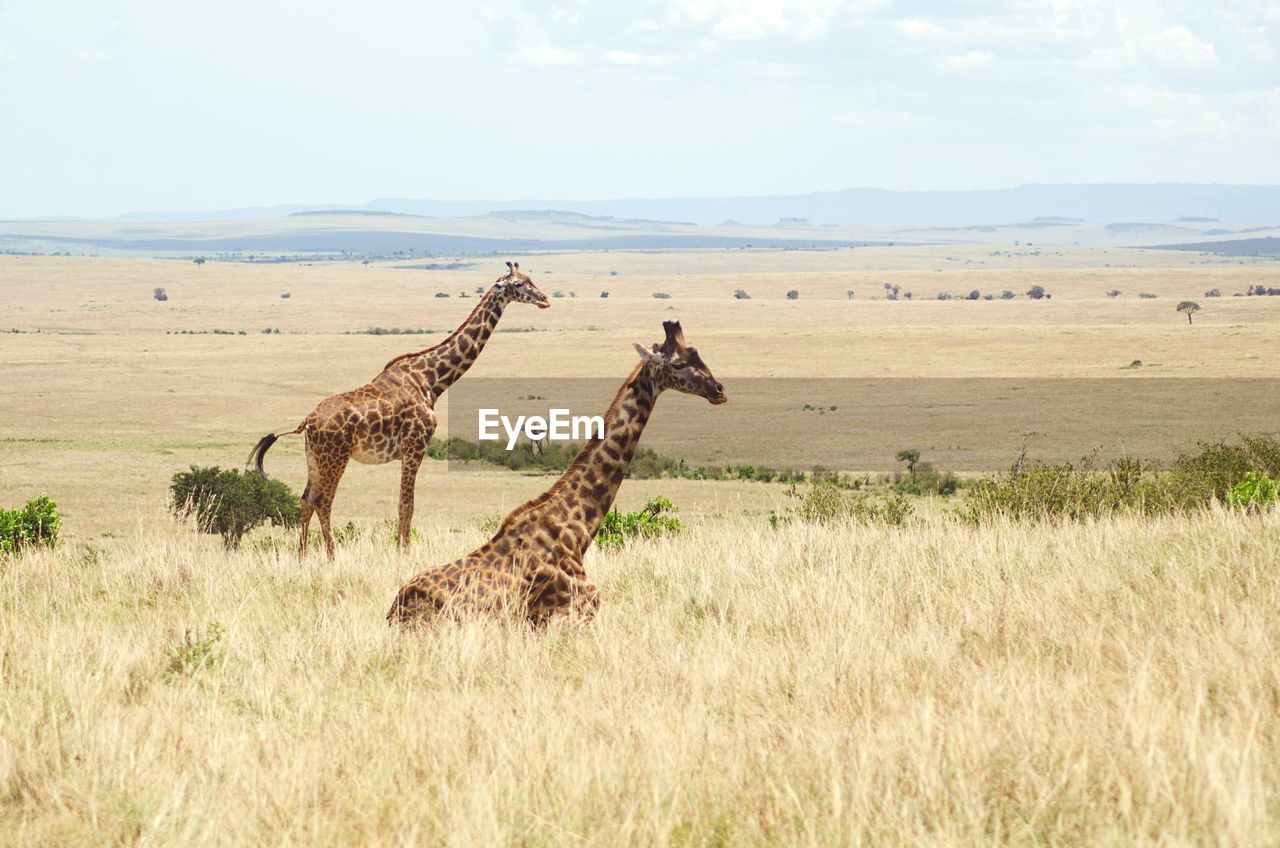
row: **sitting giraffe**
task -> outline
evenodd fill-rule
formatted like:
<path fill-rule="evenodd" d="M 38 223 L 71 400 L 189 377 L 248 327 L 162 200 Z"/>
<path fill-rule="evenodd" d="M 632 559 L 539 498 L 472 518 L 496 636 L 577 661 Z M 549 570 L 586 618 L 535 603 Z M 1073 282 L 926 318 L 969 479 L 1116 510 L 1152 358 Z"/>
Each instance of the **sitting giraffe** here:
<path fill-rule="evenodd" d="M 521 506 L 508 515 L 494 537 L 473 552 L 453 562 L 424 571 L 401 588 L 387 616 L 390 623 L 415 623 L 440 613 L 455 614 L 470 610 L 488 612 L 510 611 L 538 625 L 571 611 L 590 616 L 598 607 L 598 591 L 586 578 L 582 560 L 613 501 L 659 393 L 668 388 L 706 398 L 713 404 L 726 403 L 725 391 L 693 347 L 686 347 L 679 322 L 664 322 L 665 342 L 650 349 L 635 345 L 643 360 L 628 377 L 605 415 L 605 434 L 585 445 L 566 471 L 547 492 Z"/>
<path fill-rule="evenodd" d="M 415 481 L 427 444 L 434 434 L 437 421 L 433 406 L 441 395 L 468 370 L 480 354 L 509 302 L 532 303 L 543 309 L 551 306 L 547 298 L 519 268 L 519 264 L 507 262 L 508 270 L 481 299 L 466 320 L 445 341 L 423 351 L 405 354 L 392 359 L 378 376 L 365 386 L 324 399 L 294 430 L 262 437 L 248 459 L 263 475 L 263 457 L 279 436 L 304 433 L 308 480 L 301 498 L 301 531 L 299 555 L 306 553 L 309 523 L 313 512 L 318 514 L 328 557 L 334 557 L 334 545 L 331 530 L 331 510 L 336 489 L 350 459 L 371 465 L 401 460 L 398 543 L 402 550 L 408 543 L 414 506 Z"/>

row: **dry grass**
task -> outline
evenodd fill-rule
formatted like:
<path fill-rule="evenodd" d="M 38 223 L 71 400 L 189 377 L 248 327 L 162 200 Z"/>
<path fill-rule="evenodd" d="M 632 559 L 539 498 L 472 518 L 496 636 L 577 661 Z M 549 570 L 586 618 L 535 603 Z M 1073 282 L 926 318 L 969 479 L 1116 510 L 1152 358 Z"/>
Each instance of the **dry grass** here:
<path fill-rule="evenodd" d="M 182 528 L 148 529 L 104 552 L 77 544 L 0 563 L 0 842 L 20 844 L 894 844 L 1274 844 L 1279 840 L 1280 714 L 1278 514 L 1251 519 L 1217 512 L 1189 518 L 1060 527 L 966 529 L 935 515 L 904 529 L 768 529 L 761 520 L 701 522 L 681 538 L 588 558 L 605 603 L 595 622 L 537 633 L 509 623 L 473 622 L 406 634 L 388 631 L 381 618 L 399 582 L 424 564 L 454 555 L 481 536 L 428 526 L 428 542 L 405 559 L 368 540 L 341 551 L 335 564 L 247 550 L 231 556 Z M 225 635 L 201 650 L 216 621 Z"/>
<path fill-rule="evenodd" d="M 965 528 L 924 507 L 909 528 L 766 529 L 783 487 L 679 480 L 627 482 L 618 506 L 633 509 L 652 493 L 672 496 L 693 527 L 681 538 L 588 557 L 605 602 L 597 621 L 537 633 L 509 624 L 476 621 L 409 635 L 388 632 L 381 617 L 404 578 L 473 547 L 480 526 L 545 488 L 547 479 L 428 463 L 419 480 L 417 525 L 426 541 L 401 558 L 379 534 L 342 550 L 335 565 L 249 546 L 233 555 L 167 520 L 161 504 L 169 475 L 193 463 L 237 466 L 262 432 L 295 422 L 327 394 L 363 383 L 390 357 L 442 337 L 345 335 L 377 324 L 451 329 L 473 303 L 455 295 L 493 279 L 484 266 L 443 274 L 339 264 L 284 266 L 0 256 L 8 332 L 0 334 L 0 506 L 48 491 L 65 511 L 64 547 L 0 562 L 0 844 L 968 844 L 1280 843 L 1280 575 L 1275 568 L 1280 515 L 1249 519 L 1224 513 L 1068 527 Z M 763 428 L 744 387 L 737 403 L 708 411 L 689 398 L 663 399 L 645 444 L 725 460 L 747 450 L 808 452 L 802 464 L 840 465 L 817 435 L 894 451 L 910 442 L 947 467 L 976 468 L 983 438 L 1017 449 L 998 410 L 960 382 L 951 396 L 925 380 L 873 403 L 856 397 L 820 418 L 799 408 L 824 399 L 782 392 L 796 377 L 1095 378 L 1169 377 L 1270 378 L 1280 297 L 1207 300 L 1193 328 L 1172 310 L 1178 299 L 1276 281 L 1280 267 L 1098 248 L 993 257 L 988 248 L 942 247 L 824 253 L 579 254 L 528 259 L 544 288 L 579 292 L 545 312 L 513 309 L 503 324 L 538 332 L 498 334 L 468 379 L 603 377 L 600 409 L 633 362 L 630 342 L 652 340 L 662 319 L 677 317 L 730 391 L 778 377 L 775 425 Z M 1143 421 L 1139 452 L 1275 422 L 1273 391 L 1239 409 L 1219 390 L 1170 401 Z M 1121 424 L 1101 414 L 1107 394 L 1038 396 L 1019 388 L 1019 407 L 1036 425 L 1029 443 L 1073 451 L 1120 440 Z M 393 516 L 398 468 L 354 466 L 343 481 L 334 518 L 370 526 Z M 866 300 L 890 280 L 920 292 L 1050 288 L 1052 302 L 898 303 Z M 271 474 L 300 487 L 300 445 L 283 440 L 267 461 Z M 245 336 L 166 334 L 216 328 L 247 331 Z"/>
<path fill-rule="evenodd" d="M 1252 284 L 1280 285 L 1280 265 L 1202 267 L 1197 255 L 1133 254 L 1127 260 L 1184 263 L 1176 268 L 1024 267 L 985 248 L 948 246 L 827 252 L 586 253 L 525 258 L 543 288 L 578 292 L 544 311 L 512 306 L 502 326 L 538 332 L 498 333 L 470 374 L 446 399 L 501 378 L 569 381 L 548 397 L 594 414 L 605 407 L 635 360 L 631 342 L 656 340 L 662 320 L 677 317 L 730 391 L 732 403 L 721 410 L 687 398 L 664 398 L 644 444 L 697 462 L 836 467 L 853 471 L 891 471 L 896 450 L 913 445 L 940 466 L 968 473 L 1007 467 L 1024 436 L 1033 457 L 1068 461 L 1094 449 L 1164 457 L 1201 439 L 1270 430 L 1280 415 L 1280 394 L 1227 383 L 1228 378 L 1272 378 L 1280 298 L 1200 298 L 1206 288 L 1239 291 Z M 323 397 L 368 381 L 391 356 L 438 342 L 475 303 L 456 296 L 494 279 L 488 259 L 452 272 L 409 271 L 347 263 L 269 266 L 148 260 L 0 256 L 6 299 L 0 334 L 0 504 L 14 505 L 45 489 L 69 512 L 66 532 L 78 540 L 120 533 L 120 521 L 151 515 L 170 475 L 192 463 L 238 466 L 262 433 L 294 426 Z M 429 466 L 420 477 L 419 513 L 455 507 L 459 491 L 474 486 L 466 505 L 498 513 L 539 492 L 540 481 L 453 481 Z M 391 516 L 399 470 L 352 467 L 339 490 L 338 521 Z M 1051 302 L 872 301 L 889 279 L 920 293 L 1016 290 L 1041 282 L 1055 294 Z M 1136 401 L 1132 385 L 1197 377 L 1220 381 L 1223 389 Z M 269 471 L 299 489 L 304 471 L 297 444 L 284 440 L 268 458 Z M 931 269 L 931 252 L 943 251 L 1000 267 Z M 346 335 L 373 326 L 430 327 L 440 332 L 418 336 Z M 1021 380 L 1015 391 L 980 394 L 961 377 Z M 1191 328 L 1173 306 L 1189 296 L 1205 305 Z M 901 378 L 870 398 L 853 379 Z M 1099 262 L 1098 248 L 1065 249 L 1074 264 Z M 1064 380 L 1047 386 L 1047 377 L 1109 380 L 1109 390 Z M 670 493 L 684 506 L 710 493 L 683 488 Z M 218 328 L 247 335 L 172 335 Z M 578 401 L 574 379 L 596 378 Z M 502 407 L 524 390 L 486 398 Z M 152 288 L 166 287 L 170 301 L 154 302 Z M 819 417 L 803 405 L 839 406 Z M 749 302 L 731 298 L 736 287 L 752 292 Z M 671 301 L 649 297 L 655 289 L 673 292 Z M 1127 293 L 1115 301 L 1104 295 L 1113 286 Z M 1159 292 L 1158 300 L 1139 300 L 1138 291 Z M 789 288 L 801 290 L 800 301 L 784 300 Z M 813 377 L 850 381 L 816 386 Z"/>

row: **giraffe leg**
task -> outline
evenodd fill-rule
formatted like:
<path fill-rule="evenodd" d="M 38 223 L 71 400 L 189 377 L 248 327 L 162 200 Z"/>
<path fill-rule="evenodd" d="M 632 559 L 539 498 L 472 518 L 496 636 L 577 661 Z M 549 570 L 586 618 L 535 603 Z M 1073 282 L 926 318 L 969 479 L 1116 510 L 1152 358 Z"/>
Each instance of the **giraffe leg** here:
<path fill-rule="evenodd" d="M 420 467 L 425 449 L 423 445 L 418 444 L 406 447 L 402 463 L 399 502 L 398 549 L 403 550 L 408 546 L 414 507 L 416 477 Z"/>
<path fill-rule="evenodd" d="M 305 556 L 308 539 L 309 525 L 314 511 L 314 507 L 310 499 L 313 487 L 309 481 L 300 499 L 300 527 L 301 531 L 298 554 L 300 558 Z"/>
<path fill-rule="evenodd" d="M 338 484 L 344 472 L 349 459 L 349 454 L 345 453 L 337 457 L 329 457 L 315 491 L 311 499 L 319 519 L 327 555 L 331 561 L 334 557 L 334 542 L 331 530 L 331 509 Z"/>

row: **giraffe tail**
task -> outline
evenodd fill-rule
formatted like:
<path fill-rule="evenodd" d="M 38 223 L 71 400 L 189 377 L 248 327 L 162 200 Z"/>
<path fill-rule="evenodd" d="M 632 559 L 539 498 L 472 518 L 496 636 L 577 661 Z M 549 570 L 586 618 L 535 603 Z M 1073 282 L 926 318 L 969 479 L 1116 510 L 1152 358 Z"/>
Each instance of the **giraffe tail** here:
<path fill-rule="evenodd" d="M 266 477 L 263 465 L 265 454 L 280 436 L 297 434 L 303 431 L 303 425 L 299 425 L 295 430 L 279 434 L 269 433 L 259 440 L 251 452 L 246 465 L 255 466 L 259 476 Z"/>

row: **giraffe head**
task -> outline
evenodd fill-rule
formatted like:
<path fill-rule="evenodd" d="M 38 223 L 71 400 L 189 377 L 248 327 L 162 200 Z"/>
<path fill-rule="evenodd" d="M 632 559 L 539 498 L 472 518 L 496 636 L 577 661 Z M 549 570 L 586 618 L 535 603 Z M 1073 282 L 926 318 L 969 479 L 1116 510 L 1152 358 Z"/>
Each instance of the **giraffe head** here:
<path fill-rule="evenodd" d="M 507 261 L 508 272 L 495 281 L 493 291 L 497 295 L 505 298 L 507 302 L 513 302 L 532 303 L 541 309 L 550 308 L 548 297 L 536 287 L 529 276 L 521 272 L 519 264 Z"/>
<path fill-rule="evenodd" d="M 660 389 L 672 389 L 688 394 L 704 397 L 713 404 L 722 404 L 728 401 L 723 386 L 714 376 L 695 348 L 686 346 L 679 321 L 663 321 L 666 337 L 663 343 L 653 345 L 651 350 L 639 344 L 634 345 L 644 361 L 644 366 Z"/>

